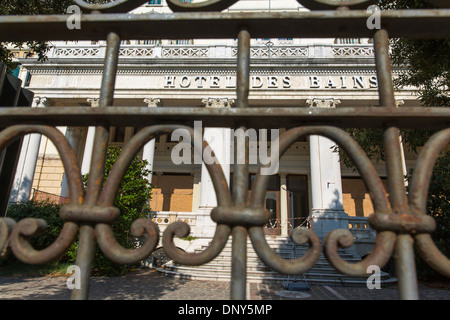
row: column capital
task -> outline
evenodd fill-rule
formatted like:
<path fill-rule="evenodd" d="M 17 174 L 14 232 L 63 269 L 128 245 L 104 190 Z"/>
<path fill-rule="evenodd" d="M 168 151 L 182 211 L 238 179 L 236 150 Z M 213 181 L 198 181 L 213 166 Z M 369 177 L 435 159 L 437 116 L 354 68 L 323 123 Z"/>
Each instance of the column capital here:
<path fill-rule="evenodd" d="M 279 172 L 280 178 L 282 179 L 286 179 L 286 178 L 288 174 L 287 172 Z"/>
<path fill-rule="evenodd" d="M 32 108 L 33 107 L 44 108 L 49 106 L 50 104 L 50 99 L 49 99 L 46 97 L 35 96 L 33 100 Z"/>
<path fill-rule="evenodd" d="M 89 103 L 91 107 L 96 108 L 94 107 L 99 107 L 99 98 L 87 98 L 87 102 Z"/>
<path fill-rule="evenodd" d="M 234 99 L 222 98 L 206 98 L 202 99 L 202 104 L 207 108 L 230 108 L 233 103 L 234 105 L 235 100 Z"/>
<path fill-rule="evenodd" d="M 342 102 L 338 99 L 330 98 L 314 98 L 306 100 L 306 104 L 313 108 L 336 108 L 337 105 L 341 103 Z"/>
<path fill-rule="evenodd" d="M 404 105 L 405 101 L 404 103 L 404 100 L 400 99 L 399 100 L 395 100 L 395 107 L 397 107 L 397 108 L 402 105 Z"/>
<path fill-rule="evenodd" d="M 158 107 L 159 103 L 160 105 L 161 100 L 158 98 L 146 98 L 142 101 L 147 104 L 147 106 L 151 108 L 152 107 Z"/>

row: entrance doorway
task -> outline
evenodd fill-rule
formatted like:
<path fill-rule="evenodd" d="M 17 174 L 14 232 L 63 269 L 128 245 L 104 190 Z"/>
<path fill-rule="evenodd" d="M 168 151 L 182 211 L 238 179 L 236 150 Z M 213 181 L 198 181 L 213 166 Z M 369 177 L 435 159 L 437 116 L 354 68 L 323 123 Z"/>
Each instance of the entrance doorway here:
<path fill-rule="evenodd" d="M 281 235 L 280 207 L 280 191 L 269 191 L 269 189 L 266 193 L 265 202 L 265 208 L 269 211 L 270 215 L 269 221 L 264 228 L 265 234 L 272 235 Z"/>
<path fill-rule="evenodd" d="M 307 219 L 309 215 L 308 190 L 308 180 L 306 175 L 287 175 L 287 187 L 288 205 L 289 233 L 295 228 L 300 226 L 305 227 L 309 227 Z"/>
<path fill-rule="evenodd" d="M 280 175 L 270 175 L 264 201 L 265 207 L 270 213 L 270 217 L 268 223 L 264 227 L 264 233 L 268 235 L 281 235 L 281 221 L 280 198 Z M 248 190 L 251 190 L 255 176 L 255 174 L 250 174 Z M 230 190 L 233 190 L 233 173 L 230 176 Z"/>
<path fill-rule="evenodd" d="M 264 202 L 266 207 L 270 214 L 269 222 L 265 225 L 264 230 L 265 234 L 272 235 L 281 235 L 280 205 L 280 177 L 277 175 L 270 175 Z M 249 182 L 251 189 L 255 175 L 251 173 Z"/>

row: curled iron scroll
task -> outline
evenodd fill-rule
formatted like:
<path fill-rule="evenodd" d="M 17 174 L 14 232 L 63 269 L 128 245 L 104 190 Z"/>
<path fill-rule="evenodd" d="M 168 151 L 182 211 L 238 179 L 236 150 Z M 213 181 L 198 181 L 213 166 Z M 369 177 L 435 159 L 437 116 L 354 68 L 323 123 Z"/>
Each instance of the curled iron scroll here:
<path fill-rule="evenodd" d="M 214 11 L 216 12 L 224 10 L 228 8 L 239 0 L 209 0 L 197 2 L 190 2 L 178 0 L 167 0 L 167 3 L 170 9 L 175 12 L 192 11 Z"/>
<path fill-rule="evenodd" d="M 310 247 L 307 253 L 302 257 L 290 260 L 284 259 L 275 253 L 268 245 L 264 235 L 263 226 L 251 226 L 248 230 L 251 241 L 255 251 L 261 260 L 272 269 L 281 273 L 294 275 L 304 273 L 313 267 L 318 261 L 320 254 L 320 241 L 313 231 L 305 228 L 295 229 L 291 234 L 291 238 L 294 243 L 300 245 L 308 243 Z M 250 206 L 255 208 L 264 207 L 264 201 L 269 178 L 269 175 L 265 175 L 261 174 L 262 170 L 260 169 L 256 176 L 253 184 L 249 202 Z M 290 145 L 296 141 L 295 134 L 293 136 L 291 131 L 287 131 L 279 138 L 279 156 L 277 162 Z"/>
<path fill-rule="evenodd" d="M 332 10 L 341 7 L 349 7 L 353 9 L 367 9 L 368 6 L 377 2 L 377 0 L 296 0 L 306 8 L 313 10 Z"/>
<path fill-rule="evenodd" d="M 110 223 L 98 223 L 95 228 L 95 231 L 99 246 L 103 253 L 114 262 L 123 264 L 132 263 L 145 259 L 154 251 L 159 241 L 159 228 L 155 223 L 148 219 L 140 218 L 133 222 L 131 229 L 131 234 L 137 237 L 143 237 L 144 241 L 143 245 L 135 249 L 125 249 L 118 243 L 114 236 Z M 139 131 L 123 148 L 118 158 L 114 164 L 100 195 L 98 203 L 101 207 L 112 207 L 123 176 L 131 162 L 138 152 L 150 140 L 162 134 L 170 133 L 175 128 L 168 126 L 154 126 L 147 127 Z"/>
<path fill-rule="evenodd" d="M 92 12 L 111 13 L 126 13 L 148 2 L 147 0 L 112 0 L 108 2 L 98 3 L 90 3 L 85 0 L 73 0 L 75 4 L 79 6 L 83 12 L 88 13 Z M 188 11 L 192 12 L 209 11 L 213 11 L 217 12 L 227 9 L 239 0 L 210 0 L 190 2 L 178 0 L 167 0 L 167 3 L 171 10 L 175 12 L 184 12 Z M 377 3 L 377 0 L 296 0 L 303 6 L 311 10 L 333 10 L 342 7 L 347 7 L 353 9 L 366 9 L 370 5 Z M 448 1 L 444 0 L 428 0 L 428 2 L 439 7 L 449 8 Z"/>
<path fill-rule="evenodd" d="M 99 246 L 105 255 L 117 263 L 131 263 L 147 258 L 156 247 L 159 241 L 159 230 L 156 224 L 146 219 L 138 219 L 133 223 L 132 232 L 136 236 L 144 236 L 146 239 L 144 244 L 140 248 L 134 249 L 124 249 L 115 239 L 110 225 L 106 223 L 98 223 L 95 228 L 96 235 Z M 136 154 L 147 142 L 156 137 L 163 134 L 169 134 L 177 129 L 186 130 L 193 136 L 193 129 L 189 127 L 185 127 L 176 125 L 157 125 L 144 128 L 134 135 L 122 150 L 111 171 L 105 184 L 99 199 L 99 206 L 112 206 L 123 174 Z M 230 227 L 223 225 L 218 225 L 214 239 L 210 247 L 200 254 L 195 254 L 180 252 L 173 242 L 174 236 L 183 237 L 189 234 L 189 226 L 183 222 L 176 222 L 169 225 L 164 232 L 163 243 L 165 251 L 174 261 L 185 264 L 202 264 L 213 259 L 224 247 L 228 239 L 230 232 Z M 228 187 L 222 171 L 219 165 L 207 165 L 210 174 L 213 179 L 215 189 L 218 190 L 218 201 L 219 205 L 228 205 L 230 202 Z M 206 142 L 203 142 L 203 149 L 207 146 Z"/>
<path fill-rule="evenodd" d="M 315 127 L 300 127 L 287 130 L 280 138 L 280 156 L 286 151 L 289 146 L 303 136 L 314 135 L 322 135 L 335 141 L 350 157 L 361 175 L 374 204 L 375 212 L 390 213 L 390 208 L 383 185 L 370 160 L 358 144 L 343 130 L 338 128 L 325 126 L 317 126 Z M 384 266 L 392 254 L 395 238 L 395 233 L 388 231 L 378 233 L 373 251 L 363 260 L 357 263 L 349 263 L 341 259 L 337 252 L 339 247 L 347 247 L 353 245 L 353 237 L 348 230 L 339 229 L 330 232 L 324 240 L 326 256 L 332 265 L 340 272 L 355 276 L 367 276 L 367 266 L 374 264 Z M 261 231 L 257 231 L 256 226 L 250 229 L 250 235 L 256 251 L 262 260 L 277 271 L 288 273 L 296 270 L 305 270 L 312 267 L 316 263 L 319 253 L 317 236 L 310 231 L 302 230 L 301 238 L 303 242 L 308 241 L 312 247 L 303 261 L 297 260 L 297 267 L 290 266 L 272 253 L 266 243 L 261 243 Z M 250 201 L 254 205 L 261 204 L 264 198 L 265 185 L 267 178 L 259 174 L 255 179 L 253 190 Z"/>
<path fill-rule="evenodd" d="M 188 224 L 179 221 L 171 224 L 167 227 L 163 234 L 163 247 L 168 256 L 177 263 L 188 265 L 200 265 L 208 262 L 215 258 L 222 250 L 225 246 L 231 233 L 231 229 L 227 224 L 218 223 L 210 246 L 202 252 L 198 253 L 190 253 L 184 252 L 177 248 L 173 240 L 175 236 L 180 237 L 184 237 L 189 234 L 190 228 Z M 216 192 L 218 207 L 231 207 L 231 197 L 226 179 L 220 164 L 215 162 L 211 164 L 205 164 L 213 183 L 214 188 Z M 192 128 L 188 127 L 176 127 L 187 130 L 192 138 L 194 136 L 194 132 Z M 201 150 L 196 150 L 202 154 L 204 149 L 208 147 L 208 143 L 203 140 Z M 194 139 L 190 139 L 194 148 L 201 147 L 194 143 Z"/>
<path fill-rule="evenodd" d="M 109 2 L 103 3 L 90 3 L 83 0 L 73 0 L 75 4 L 79 6 L 84 13 L 89 13 L 95 11 L 106 13 L 126 13 L 132 10 L 137 8 L 147 2 L 149 0 L 113 0 Z"/>
<path fill-rule="evenodd" d="M 163 247 L 168 256 L 177 263 L 188 265 L 200 265 L 208 262 L 215 258 L 222 250 L 225 246 L 232 229 L 227 225 L 218 223 L 210 246 L 202 252 L 198 253 L 185 253 L 178 249 L 173 242 L 174 236 L 183 237 L 187 236 L 190 231 L 190 226 L 183 222 L 176 222 L 169 225 L 164 232 L 163 237 Z M 214 162 L 211 164 L 205 164 L 213 183 L 217 198 L 218 207 L 230 207 L 231 203 L 231 196 L 229 191 L 227 182 L 220 164 Z M 202 154 L 204 149 L 208 147 L 208 143 L 203 140 L 201 150 L 196 150 Z M 193 129 L 189 127 L 179 127 L 188 131 L 192 138 L 194 135 Z M 194 139 L 190 139 L 195 149 L 200 147 L 194 143 Z"/>
<path fill-rule="evenodd" d="M 68 221 L 64 223 L 61 233 L 53 243 L 47 248 L 40 250 L 35 250 L 29 242 L 27 237 L 36 236 L 44 232 L 47 226 L 45 221 L 41 219 L 26 218 L 13 225 L 10 221 L 5 219 L 0 223 L 2 235 L 0 237 L 0 247 L 3 252 L 6 248 L 5 239 L 9 240 L 9 245 L 16 257 L 25 263 L 34 264 L 40 264 L 56 260 L 65 253 L 74 239 L 78 231 L 78 224 Z M 77 163 L 75 154 L 67 140 L 61 132 L 54 127 L 33 125 L 16 125 L 4 129 L 0 134 L 0 150 L 4 148 L 16 139 L 26 134 L 37 133 L 47 136 L 55 145 L 59 153 L 65 169 L 69 187 L 69 200 L 71 204 L 81 204 L 83 200 L 83 193 L 80 170 Z M 8 237 L 3 236 L 5 231 L 10 233 Z"/>
<path fill-rule="evenodd" d="M 430 182 L 434 165 L 441 152 L 447 145 L 450 141 L 450 129 L 445 129 L 433 135 L 424 146 L 420 153 L 416 163 L 416 168 L 413 175 L 410 187 L 409 198 L 409 204 L 411 213 L 420 216 L 426 215 L 426 204 Z M 443 275 L 450 277 L 450 261 L 435 245 L 429 233 L 419 233 L 414 236 L 416 246 L 422 257 L 431 267 Z"/>

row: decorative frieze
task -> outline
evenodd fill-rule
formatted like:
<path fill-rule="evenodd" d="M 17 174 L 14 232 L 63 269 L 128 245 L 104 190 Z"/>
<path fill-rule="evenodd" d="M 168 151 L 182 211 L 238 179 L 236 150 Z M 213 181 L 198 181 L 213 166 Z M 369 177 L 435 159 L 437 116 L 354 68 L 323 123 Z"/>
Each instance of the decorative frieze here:
<path fill-rule="evenodd" d="M 308 57 L 308 47 L 304 46 L 274 47 L 266 47 L 263 46 L 259 47 L 252 47 L 250 50 L 250 56 L 254 58 L 289 58 Z M 233 56 L 237 56 L 237 48 L 233 48 L 232 52 Z"/>
<path fill-rule="evenodd" d="M 99 48 L 88 48 L 72 47 L 66 48 L 62 47 L 64 48 L 56 48 L 53 54 L 57 57 L 93 57 L 98 56 L 99 52 L 100 52 Z"/>
<path fill-rule="evenodd" d="M 250 50 L 250 56 L 253 58 L 291 58 L 308 57 L 310 58 L 326 56 L 331 58 L 362 57 L 370 57 L 374 55 L 374 50 L 372 46 L 362 45 L 328 45 L 324 46 L 304 45 L 275 45 L 262 44 L 257 46 L 252 46 Z M 119 54 L 121 56 L 133 58 L 147 57 L 152 58 L 235 58 L 237 55 L 237 46 L 227 46 L 230 50 L 225 49 L 221 50 L 216 50 L 215 45 L 207 46 L 184 45 L 164 46 L 157 46 L 153 45 L 128 45 L 120 49 Z M 77 46 L 55 46 L 52 57 L 57 58 L 87 58 L 98 57 L 103 58 L 105 49 L 104 45 L 83 47 Z"/>
<path fill-rule="evenodd" d="M 125 48 L 121 48 L 119 51 L 119 56 L 126 57 L 152 57 L 153 55 L 153 48 L 149 48 L 131 47 L 127 47 Z"/>
<path fill-rule="evenodd" d="M 162 52 L 162 56 L 166 58 L 179 58 L 200 57 L 208 57 L 209 53 L 209 48 L 207 47 L 170 47 L 168 48 L 163 48 Z"/>
<path fill-rule="evenodd" d="M 342 57 L 351 56 L 373 56 L 374 54 L 374 49 L 373 47 L 369 47 L 363 46 L 365 47 L 355 46 L 340 46 L 338 47 L 333 47 L 333 54 L 336 56 L 344 56 Z"/>

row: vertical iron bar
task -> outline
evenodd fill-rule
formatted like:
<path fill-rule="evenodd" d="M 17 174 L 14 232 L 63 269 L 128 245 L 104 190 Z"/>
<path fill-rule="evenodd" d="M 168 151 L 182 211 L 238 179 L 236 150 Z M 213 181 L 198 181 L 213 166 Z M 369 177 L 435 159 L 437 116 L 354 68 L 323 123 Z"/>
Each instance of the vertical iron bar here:
<path fill-rule="evenodd" d="M 242 226 L 234 226 L 232 230 L 232 262 L 230 292 L 231 290 L 230 299 L 233 300 L 245 300 L 246 296 L 246 287 L 247 249 L 247 229 Z"/>
<path fill-rule="evenodd" d="M 236 106 L 239 108 L 244 108 L 248 107 L 249 84 L 250 62 L 250 35 L 247 29 L 242 29 L 238 35 L 238 42 L 237 65 L 237 86 L 236 90 L 237 96 Z"/>
<path fill-rule="evenodd" d="M 231 300 L 244 300 L 246 297 L 246 282 L 247 260 L 247 229 L 243 226 L 234 226 L 232 230 L 232 258 L 231 281 Z M 233 197 L 234 205 L 242 208 L 246 205 L 248 193 L 248 167 L 249 159 L 248 155 L 249 151 L 249 146 L 247 138 L 244 133 L 246 132 L 246 126 L 240 126 L 243 134 L 243 139 L 236 139 L 235 144 L 235 153 L 233 183 Z M 250 35 L 246 29 L 239 31 L 238 40 L 237 82 L 237 108 L 244 108 L 248 106 L 249 83 Z"/>
<path fill-rule="evenodd" d="M 106 125 L 100 125 L 96 127 L 93 148 L 94 151 L 92 156 L 87 186 L 87 190 L 84 204 L 95 206 L 101 191 L 104 173 L 104 168 L 106 157 L 107 146 L 109 138 L 109 127 Z M 77 300 L 88 299 L 89 285 L 93 260 L 95 251 L 95 233 L 94 226 L 90 224 L 82 224 L 80 229 L 79 246 L 77 254 L 76 265 L 80 267 L 81 275 L 80 281 L 81 283 L 80 289 L 74 289 L 72 293 L 72 299 Z M 118 60 L 120 44 L 120 39 L 118 35 L 114 33 L 110 33 L 107 38 L 107 44 L 100 96 L 99 107 L 103 107 L 111 106 L 113 102 L 115 80 L 116 78 Z"/>
<path fill-rule="evenodd" d="M 393 126 L 389 126 L 385 131 L 383 135 L 386 158 L 386 162 L 389 190 L 389 198 L 394 214 L 407 214 L 408 210 L 407 199 L 405 189 L 405 183 L 403 174 L 401 148 L 399 140 L 399 129 Z M 411 300 L 418 299 L 418 290 L 413 248 L 413 238 L 408 234 L 401 234 L 397 236 L 394 252 L 399 289 L 400 299 L 405 300 Z M 392 79 L 391 67 L 389 55 L 389 38 L 386 30 L 378 30 L 374 36 L 374 40 L 376 64 L 379 89 L 380 105 L 395 108 L 395 100 Z"/>

